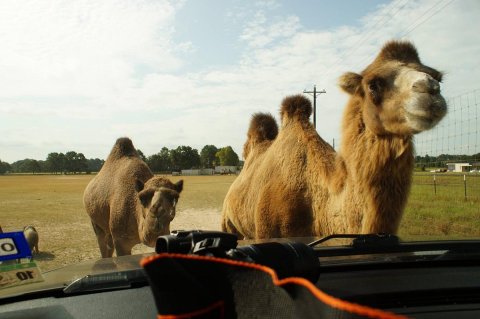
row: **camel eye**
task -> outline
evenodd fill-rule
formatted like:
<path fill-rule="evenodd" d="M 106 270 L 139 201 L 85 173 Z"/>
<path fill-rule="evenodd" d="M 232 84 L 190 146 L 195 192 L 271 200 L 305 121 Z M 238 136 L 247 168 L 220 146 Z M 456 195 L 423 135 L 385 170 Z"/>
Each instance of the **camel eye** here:
<path fill-rule="evenodd" d="M 368 82 L 368 89 L 370 93 L 379 93 L 381 90 L 383 86 L 383 82 L 382 79 L 378 78 L 375 78 Z"/>
<path fill-rule="evenodd" d="M 373 101 L 376 105 L 379 105 L 381 101 L 382 92 L 384 87 L 384 80 L 380 78 L 374 78 L 368 82 L 368 91 Z"/>

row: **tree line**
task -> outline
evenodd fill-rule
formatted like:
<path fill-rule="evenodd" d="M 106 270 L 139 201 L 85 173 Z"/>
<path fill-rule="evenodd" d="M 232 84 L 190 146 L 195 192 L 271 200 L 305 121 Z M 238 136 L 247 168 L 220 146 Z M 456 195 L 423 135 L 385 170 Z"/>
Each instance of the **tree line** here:
<path fill-rule="evenodd" d="M 213 168 L 216 166 L 238 166 L 240 162 L 239 158 L 231 146 L 219 148 L 213 145 L 205 145 L 199 153 L 198 150 L 188 146 L 179 146 L 174 149 L 169 149 L 164 147 L 157 153 L 147 157 L 141 150 L 137 150 L 138 154 L 147 164 L 153 172 L 166 172 L 179 171 L 185 169 Z M 69 174 L 98 172 L 104 163 L 104 160 L 98 158 L 92 159 L 87 159 L 84 154 L 70 151 L 64 154 L 55 152 L 48 154 L 45 160 L 26 159 L 17 161 L 10 164 L 0 160 L 0 174 L 11 173 L 42 173 Z"/>
<path fill-rule="evenodd" d="M 436 156 L 429 156 L 428 154 L 424 156 L 415 156 L 415 166 L 418 168 L 424 169 L 428 167 L 446 168 L 448 163 L 458 163 L 462 162 L 469 163 L 480 162 L 480 153 L 470 155 L 461 155 L 443 154 Z"/>

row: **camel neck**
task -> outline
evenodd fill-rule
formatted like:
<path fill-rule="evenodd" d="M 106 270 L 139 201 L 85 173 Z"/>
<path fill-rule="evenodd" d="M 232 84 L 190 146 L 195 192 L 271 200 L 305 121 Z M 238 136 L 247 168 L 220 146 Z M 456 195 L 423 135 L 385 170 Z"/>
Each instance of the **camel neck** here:
<path fill-rule="evenodd" d="M 379 230 L 396 233 L 402 212 L 406 203 L 411 184 L 411 176 L 414 164 L 412 136 L 378 135 L 365 127 L 361 116 L 358 112 L 356 116 L 347 115 L 344 121 L 344 135 L 340 155 L 345 162 L 346 172 L 346 186 L 349 192 L 357 196 L 346 196 L 345 200 L 350 201 L 356 197 L 359 208 L 355 210 L 362 222 L 360 232 L 365 233 L 377 232 Z"/>

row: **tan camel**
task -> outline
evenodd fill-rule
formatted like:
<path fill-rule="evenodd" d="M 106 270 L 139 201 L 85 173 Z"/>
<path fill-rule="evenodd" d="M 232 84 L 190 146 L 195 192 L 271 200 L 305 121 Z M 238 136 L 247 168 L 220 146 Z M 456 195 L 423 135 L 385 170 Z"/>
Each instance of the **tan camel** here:
<path fill-rule="evenodd" d="M 247 238 L 260 238 L 310 236 L 321 236 L 344 233 L 396 233 L 399 225 L 409 192 L 414 162 L 413 134 L 433 128 L 446 114 L 446 103 L 440 92 L 441 73 L 421 63 L 415 48 L 410 42 L 391 41 L 385 45 L 374 61 L 361 74 L 347 73 L 340 78 L 340 87 L 351 96 L 343 115 L 342 131 L 343 141 L 338 153 L 319 136 L 309 120 L 312 110 L 309 100 L 300 95 L 284 98 L 281 108 L 281 129 L 279 133 L 275 121 L 270 115 L 256 114 L 252 119 L 244 149 L 245 164 L 242 171 L 231 186 L 224 201 L 222 229 Z"/>
<path fill-rule="evenodd" d="M 179 195 L 183 188 L 183 179 L 175 184 L 166 178 L 154 176 L 145 162 L 141 160 L 130 139 L 126 138 L 118 138 L 111 152 L 97 176 L 92 179 L 85 189 L 83 201 L 86 210 L 91 220 L 97 239 L 102 257 L 111 257 L 115 249 L 117 256 L 131 254 L 132 247 L 140 242 L 151 247 L 155 245 L 156 237 L 170 233 L 170 223 L 174 217 Z"/>

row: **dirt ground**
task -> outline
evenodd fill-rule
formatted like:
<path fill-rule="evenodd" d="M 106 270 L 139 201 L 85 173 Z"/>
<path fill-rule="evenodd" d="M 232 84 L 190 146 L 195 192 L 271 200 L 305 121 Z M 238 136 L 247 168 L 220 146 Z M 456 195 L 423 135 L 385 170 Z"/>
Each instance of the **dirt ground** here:
<path fill-rule="evenodd" d="M 100 254 L 94 233 L 89 221 L 85 220 L 84 222 L 62 224 L 58 224 L 53 228 L 49 229 L 49 238 L 40 238 L 40 253 L 34 256 L 35 260 L 40 268 L 42 272 L 54 269 L 70 264 L 86 260 L 100 258 Z M 221 212 L 213 209 L 186 209 L 182 211 L 177 211 L 177 215 L 171 224 L 171 230 L 192 230 L 196 229 L 207 230 L 220 230 Z M 132 253 L 137 254 L 153 252 L 154 248 L 139 244 L 133 247 Z M 41 229 L 45 232 L 45 228 L 40 226 Z M 71 234 L 71 236 L 65 236 L 65 234 Z"/>

